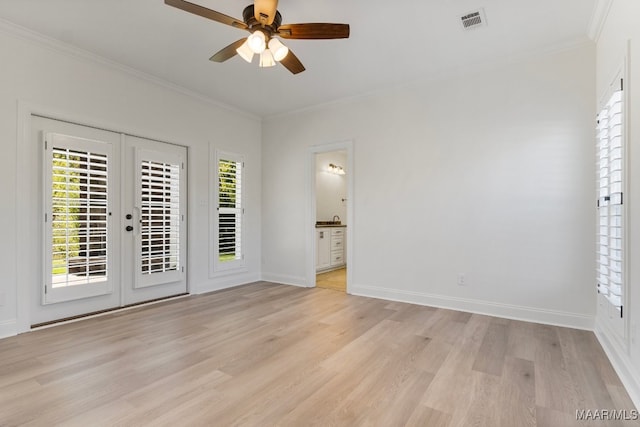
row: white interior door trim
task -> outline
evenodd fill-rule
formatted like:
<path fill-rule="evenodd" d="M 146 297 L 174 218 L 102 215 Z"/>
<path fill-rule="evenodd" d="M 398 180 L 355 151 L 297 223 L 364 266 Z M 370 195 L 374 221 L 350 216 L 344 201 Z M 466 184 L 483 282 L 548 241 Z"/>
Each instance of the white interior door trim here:
<path fill-rule="evenodd" d="M 346 259 L 348 263 L 347 272 L 347 294 L 353 286 L 354 256 L 354 210 L 353 206 L 354 184 L 354 140 L 346 140 L 346 141 L 322 144 L 309 147 L 307 153 L 307 184 L 306 222 L 306 287 L 316 287 L 316 281 L 316 237 L 315 233 L 316 213 L 315 163 L 316 154 L 334 151 L 347 151 L 346 167 L 347 189 L 347 225 L 346 229 L 347 253 Z"/>

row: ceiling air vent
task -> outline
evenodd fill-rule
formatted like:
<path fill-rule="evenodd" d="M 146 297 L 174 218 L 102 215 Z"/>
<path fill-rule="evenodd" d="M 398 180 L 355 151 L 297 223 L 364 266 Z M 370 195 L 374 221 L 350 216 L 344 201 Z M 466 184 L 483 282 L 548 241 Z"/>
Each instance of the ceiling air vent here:
<path fill-rule="evenodd" d="M 461 22 L 463 29 L 468 30 L 486 25 L 486 19 L 485 14 L 483 8 L 475 11 L 468 13 L 460 17 Z"/>

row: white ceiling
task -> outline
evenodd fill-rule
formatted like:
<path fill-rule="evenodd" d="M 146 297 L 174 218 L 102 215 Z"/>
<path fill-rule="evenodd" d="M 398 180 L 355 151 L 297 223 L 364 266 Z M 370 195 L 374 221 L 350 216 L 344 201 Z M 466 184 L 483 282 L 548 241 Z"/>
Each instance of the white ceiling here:
<path fill-rule="evenodd" d="M 587 40 L 587 30 L 596 0 L 280 0 L 278 8 L 285 23 L 324 22 L 349 23 L 352 36 L 346 40 L 285 40 L 307 69 L 304 73 L 293 75 L 280 65 L 261 70 L 255 61 L 250 65 L 237 56 L 222 64 L 210 62 L 208 58 L 219 49 L 247 35 L 245 31 L 226 26 L 165 5 L 163 0 L 2 0 L 0 4 L 0 18 L 159 78 L 227 105 L 263 117 L 361 94 L 499 59 L 553 48 Z M 196 3 L 242 20 L 242 10 L 252 0 L 190 0 Z M 485 9 L 488 26 L 470 31 L 461 30 L 459 16 L 480 7 Z"/>

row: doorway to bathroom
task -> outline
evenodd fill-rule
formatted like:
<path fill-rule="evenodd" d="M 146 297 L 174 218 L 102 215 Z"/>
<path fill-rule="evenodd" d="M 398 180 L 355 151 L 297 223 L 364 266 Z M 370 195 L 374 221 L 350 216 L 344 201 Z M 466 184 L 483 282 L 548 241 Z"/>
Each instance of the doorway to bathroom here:
<path fill-rule="evenodd" d="M 341 146 L 313 152 L 312 182 L 313 204 L 312 210 L 313 224 L 313 271 L 316 287 L 343 292 L 348 292 L 348 265 L 350 248 L 348 238 L 349 233 L 351 173 L 350 162 L 350 146 Z"/>

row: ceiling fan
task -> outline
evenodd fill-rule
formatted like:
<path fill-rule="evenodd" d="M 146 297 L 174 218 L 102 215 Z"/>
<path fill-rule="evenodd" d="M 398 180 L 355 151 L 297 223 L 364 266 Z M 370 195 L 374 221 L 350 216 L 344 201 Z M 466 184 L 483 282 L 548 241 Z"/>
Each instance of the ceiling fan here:
<path fill-rule="evenodd" d="M 277 10 L 278 0 L 254 0 L 254 4 L 247 6 L 243 12 L 243 21 L 234 18 L 199 5 L 183 0 L 164 0 L 166 4 L 211 20 L 250 32 L 250 35 L 235 42 L 222 49 L 211 57 L 210 61 L 223 62 L 238 54 L 248 62 L 252 61 L 254 54 L 260 54 L 260 67 L 266 67 L 275 66 L 278 61 L 293 74 L 298 74 L 306 69 L 300 61 L 277 37 L 285 39 L 332 39 L 349 38 L 350 28 L 348 24 L 319 23 L 287 24 L 282 25 L 282 16 Z"/>

